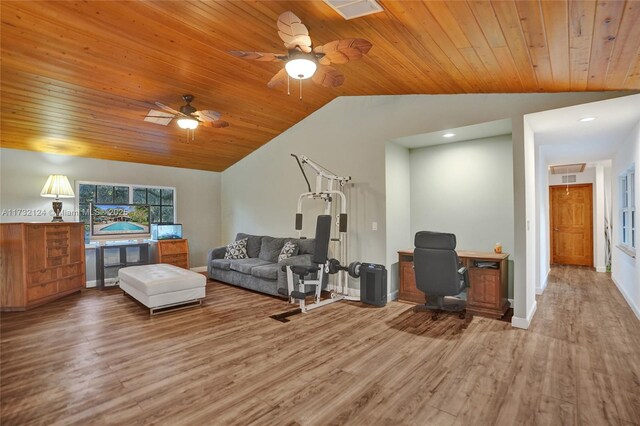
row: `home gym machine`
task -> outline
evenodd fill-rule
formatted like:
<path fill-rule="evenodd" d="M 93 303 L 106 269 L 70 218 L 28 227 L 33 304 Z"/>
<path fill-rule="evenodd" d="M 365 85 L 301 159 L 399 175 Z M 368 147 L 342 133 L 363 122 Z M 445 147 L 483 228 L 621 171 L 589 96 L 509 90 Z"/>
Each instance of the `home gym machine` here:
<path fill-rule="evenodd" d="M 299 196 L 295 222 L 295 228 L 301 236 L 303 220 L 302 204 L 305 199 L 322 200 L 324 204 L 324 214 L 317 217 L 315 241 L 316 245 L 312 259 L 312 266 L 300 266 L 294 265 L 286 267 L 289 299 L 291 303 L 298 303 L 300 312 L 305 313 L 313 309 L 342 300 L 372 302 L 373 291 L 362 291 L 362 280 L 364 277 L 371 282 L 366 288 L 376 284 L 378 299 L 382 299 L 380 292 L 384 291 L 384 300 L 386 304 L 386 270 L 383 265 L 356 262 L 352 262 L 346 267 L 343 263 L 347 257 L 347 203 L 345 194 L 336 186 L 343 187 L 352 178 L 338 176 L 306 157 L 290 154 L 295 158 L 307 184 L 308 190 Z M 348 276 L 361 279 L 361 298 L 348 295 Z M 329 275 L 335 275 L 337 278 L 330 293 L 330 298 L 321 300 L 322 286 L 327 282 Z M 336 197 L 340 202 L 335 224 L 337 236 L 331 238 L 332 224 L 333 202 Z M 316 173 L 315 191 L 312 189 L 304 169 L 305 164 Z M 313 287 L 314 303 L 306 304 L 307 287 Z M 338 254 L 338 258 L 329 258 L 330 242 L 337 246 L 333 252 Z M 307 278 L 315 273 L 314 279 Z M 377 301 L 373 304 L 384 306 Z M 361 273 L 366 272 L 365 276 L 361 278 Z"/>

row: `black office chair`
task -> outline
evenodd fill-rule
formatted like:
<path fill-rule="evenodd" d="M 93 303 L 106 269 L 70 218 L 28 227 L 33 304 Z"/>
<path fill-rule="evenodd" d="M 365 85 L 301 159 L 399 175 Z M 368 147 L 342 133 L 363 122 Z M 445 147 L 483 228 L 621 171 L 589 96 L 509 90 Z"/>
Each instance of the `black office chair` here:
<path fill-rule="evenodd" d="M 465 298 L 457 298 L 452 304 L 450 300 L 445 300 L 446 296 L 459 296 L 468 286 L 468 277 L 467 268 L 461 266 L 455 249 L 456 245 L 456 238 L 454 234 L 425 231 L 420 231 L 415 234 L 414 264 L 416 283 L 417 288 L 426 294 L 428 302 L 424 305 L 425 309 L 436 311 L 432 318 L 436 319 L 441 311 L 461 312 L 460 317 L 464 319 Z"/>

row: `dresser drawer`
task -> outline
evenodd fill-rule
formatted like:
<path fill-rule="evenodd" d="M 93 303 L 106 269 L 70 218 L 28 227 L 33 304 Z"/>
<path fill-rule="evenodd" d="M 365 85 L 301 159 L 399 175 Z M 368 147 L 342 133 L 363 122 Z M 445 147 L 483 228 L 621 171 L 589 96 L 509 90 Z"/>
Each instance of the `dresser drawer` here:
<path fill-rule="evenodd" d="M 63 278 L 82 274 L 83 264 L 80 262 L 79 262 L 72 264 L 63 266 L 59 268 L 60 271 L 59 278 Z"/>
<path fill-rule="evenodd" d="M 158 243 L 160 252 L 162 256 L 185 253 L 188 252 L 188 248 L 187 241 L 183 240 L 175 241 L 166 240 Z"/>
<path fill-rule="evenodd" d="M 64 292 L 70 290 L 83 288 L 87 284 L 83 280 L 83 275 L 62 279 L 58 281 L 58 292 Z"/>
<path fill-rule="evenodd" d="M 188 256 L 185 254 L 178 254 L 174 255 L 163 255 L 162 258 L 162 263 L 166 263 L 170 264 L 184 268 L 188 268 Z"/>
<path fill-rule="evenodd" d="M 50 296 L 57 293 L 58 281 L 53 281 L 46 284 L 43 284 L 30 287 L 27 288 L 27 300 L 28 302 Z"/>
<path fill-rule="evenodd" d="M 54 268 L 47 268 L 49 269 L 44 269 L 36 271 L 32 271 L 27 273 L 27 286 L 31 287 L 52 281 L 57 278 L 57 270 Z"/>

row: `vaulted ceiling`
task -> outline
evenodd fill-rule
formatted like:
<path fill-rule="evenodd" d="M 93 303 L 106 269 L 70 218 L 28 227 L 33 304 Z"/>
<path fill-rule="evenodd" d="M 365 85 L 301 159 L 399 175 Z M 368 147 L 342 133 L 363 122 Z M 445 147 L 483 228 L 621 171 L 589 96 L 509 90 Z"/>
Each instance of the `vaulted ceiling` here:
<path fill-rule="evenodd" d="M 346 21 L 323 1 L 204 1 L 128 1 L 4 1 L 0 5 L 2 62 L 0 90 L 1 94 L 1 147 L 217 171 L 224 170 L 338 96 L 369 95 L 544 92 L 620 90 L 640 90 L 640 1 L 381 1 L 384 12 Z M 292 10 L 308 28 L 315 46 L 342 38 L 365 38 L 374 46 L 362 60 L 336 66 L 347 78 L 341 87 L 329 89 L 304 81 L 302 101 L 295 84 L 289 97 L 284 89 L 268 89 L 266 83 L 282 67 L 282 63 L 247 61 L 228 54 L 229 49 L 285 53 L 274 22 L 286 10 Z M 177 109 L 186 93 L 195 95 L 194 107 L 219 111 L 230 124 L 227 128 L 197 128 L 193 142 L 173 122 L 167 127 L 142 121 L 156 100 Z"/>

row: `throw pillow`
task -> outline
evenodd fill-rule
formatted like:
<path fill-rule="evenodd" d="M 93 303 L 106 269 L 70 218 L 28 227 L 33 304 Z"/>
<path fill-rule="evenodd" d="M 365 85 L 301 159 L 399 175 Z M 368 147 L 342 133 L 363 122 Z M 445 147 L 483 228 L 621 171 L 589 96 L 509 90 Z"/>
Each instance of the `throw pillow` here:
<path fill-rule="evenodd" d="M 243 259 L 248 257 L 246 249 L 247 242 L 247 238 L 245 238 L 240 240 L 233 242 L 227 246 L 226 252 L 224 258 L 227 259 Z"/>
<path fill-rule="evenodd" d="M 298 248 L 298 247 L 295 243 L 291 241 L 287 241 L 284 245 L 282 249 L 278 258 L 278 262 L 293 256 L 297 254 Z"/>
<path fill-rule="evenodd" d="M 258 257 L 262 260 L 274 263 L 278 262 L 278 258 L 284 245 L 285 241 L 291 239 L 268 237 L 270 236 L 264 236 L 262 239 L 261 249 Z"/>

